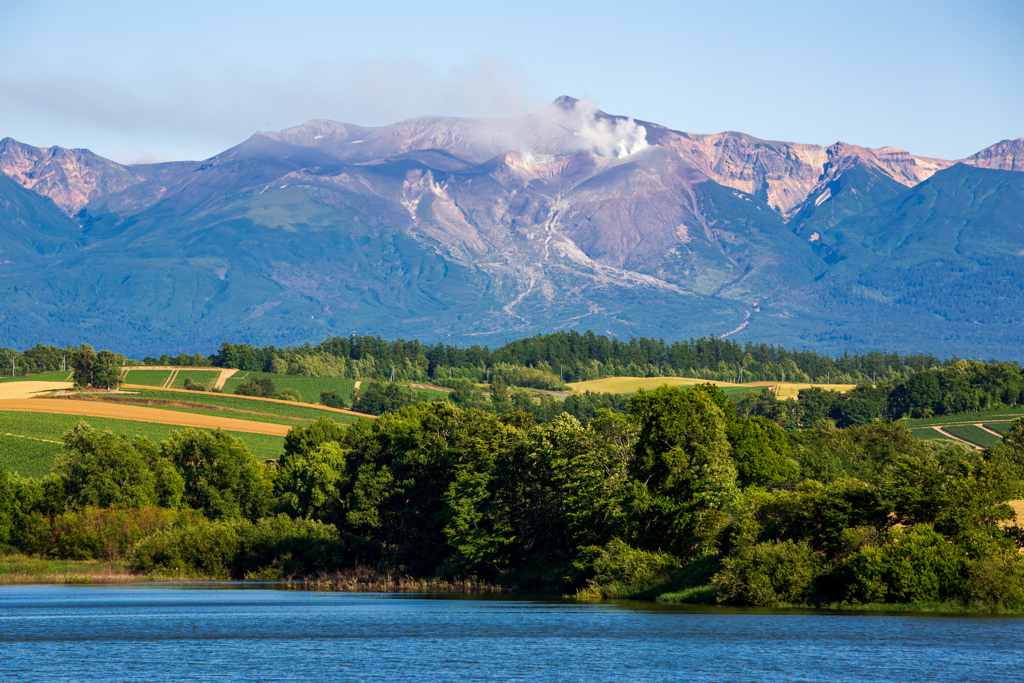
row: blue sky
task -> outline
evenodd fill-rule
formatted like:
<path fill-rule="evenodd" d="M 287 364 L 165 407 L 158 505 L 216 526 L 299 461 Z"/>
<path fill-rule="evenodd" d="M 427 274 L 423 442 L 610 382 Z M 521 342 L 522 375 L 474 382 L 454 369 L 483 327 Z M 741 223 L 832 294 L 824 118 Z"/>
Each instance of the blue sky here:
<path fill-rule="evenodd" d="M 167 3 L 0 0 L 5 33 L 0 45 L 0 133 L 37 146 L 85 147 L 119 161 L 205 158 L 239 142 L 258 130 L 277 130 L 319 117 L 373 126 L 423 114 L 504 116 L 531 112 L 562 94 L 590 98 L 603 110 L 698 133 L 738 130 L 761 138 L 824 144 L 842 141 L 872 147 L 894 145 L 926 157 L 961 158 L 1002 139 L 1024 136 L 1024 3 L 1019 0 L 807 2 L 512 2 L 330 2 L 299 0 L 288 3 L 177 0 Z"/>

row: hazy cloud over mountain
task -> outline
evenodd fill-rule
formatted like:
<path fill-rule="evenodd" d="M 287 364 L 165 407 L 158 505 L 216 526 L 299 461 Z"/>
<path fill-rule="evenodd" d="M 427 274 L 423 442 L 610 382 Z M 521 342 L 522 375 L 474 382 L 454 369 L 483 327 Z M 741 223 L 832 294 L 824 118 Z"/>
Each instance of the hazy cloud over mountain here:
<path fill-rule="evenodd" d="M 47 70 L 0 73 L 0 87 L 8 96 L 7 106 L 26 109 L 58 124 L 77 126 L 91 124 L 114 136 L 126 138 L 148 137 L 178 145 L 189 139 L 194 150 L 209 150 L 190 158 L 203 158 L 256 131 L 283 128 L 322 115 L 371 126 L 440 110 L 451 114 L 501 117 L 526 113 L 546 104 L 515 69 L 497 58 L 477 57 L 466 67 L 440 71 L 414 60 L 366 60 L 352 66 L 322 60 L 302 63 L 291 69 L 272 67 L 259 70 L 243 63 L 210 72 L 195 68 L 168 68 L 154 72 L 141 69 L 113 79 Z M 120 162 L 166 160 L 159 149 L 140 149 Z M 54 144 L 44 139 L 39 144 Z"/>

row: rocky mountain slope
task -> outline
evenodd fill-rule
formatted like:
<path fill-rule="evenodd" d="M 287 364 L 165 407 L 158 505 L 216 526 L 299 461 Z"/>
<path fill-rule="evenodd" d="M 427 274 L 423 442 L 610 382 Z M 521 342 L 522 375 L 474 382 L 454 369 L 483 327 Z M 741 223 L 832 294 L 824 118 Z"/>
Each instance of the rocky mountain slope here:
<path fill-rule="evenodd" d="M 0 288 L 21 303 L 0 312 L 0 332 L 15 344 L 113 338 L 127 351 L 205 348 L 222 340 L 293 343 L 353 332 L 485 343 L 570 326 L 623 336 L 644 334 L 672 338 L 724 333 L 834 350 L 870 347 L 875 338 L 850 331 L 878 319 L 880 302 L 893 309 L 884 315 L 910 315 L 918 305 L 860 283 L 885 251 L 866 238 L 876 224 L 926 243 L 950 239 L 934 226 L 947 214 L 996 222 L 978 241 L 1024 242 L 1024 227 L 1012 216 L 1019 186 L 980 166 L 1016 179 L 1024 161 L 1024 140 L 1004 141 L 957 164 L 922 158 L 894 148 L 868 149 L 842 143 L 826 147 L 767 141 L 738 133 L 695 135 L 599 111 L 588 103 L 563 97 L 539 112 L 511 119 L 424 117 L 375 128 L 318 120 L 280 132 L 262 133 L 205 161 L 122 167 L 84 150 L 40 149 L 5 139 L 0 145 L 0 171 L 25 194 L 54 201 L 37 231 L 57 239 L 31 248 L 23 212 L 0 209 L 0 252 L 22 249 L 17 268 L 0 274 Z M 892 348 L 964 354 L 989 341 L 961 309 L 944 321 L 925 319 L 892 338 Z M 950 199 L 949 178 L 970 184 L 972 200 Z M 920 215 L 887 211 L 931 200 L 934 211 Z M 947 188 L 921 199 L 931 186 Z"/>

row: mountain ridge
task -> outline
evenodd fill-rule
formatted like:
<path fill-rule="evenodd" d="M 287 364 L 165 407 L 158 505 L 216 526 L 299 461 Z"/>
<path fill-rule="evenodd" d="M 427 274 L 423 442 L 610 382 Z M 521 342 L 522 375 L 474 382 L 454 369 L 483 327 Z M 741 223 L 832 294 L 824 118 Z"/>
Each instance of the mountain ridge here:
<path fill-rule="evenodd" d="M 983 349 L 984 338 L 960 303 L 950 319 L 932 323 L 913 312 L 914 304 L 852 262 L 876 263 L 874 251 L 850 251 L 851 225 L 903 202 L 923 201 L 914 189 L 938 176 L 943 183 L 936 210 L 958 215 L 979 211 L 1004 227 L 984 232 L 985 239 L 1009 243 L 1018 238 L 1012 210 L 991 210 L 948 189 L 954 162 L 917 157 L 894 147 L 870 149 L 844 143 L 825 146 L 767 141 L 739 133 L 689 134 L 628 117 L 605 114 L 586 101 L 563 97 L 538 112 L 510 119 L 417 118 L 374 128 L 317 119 L 282 131 L 257 134 L 205 160 L 125 167 L 82 150 L 35 148 L 7 139 L 0 146 L 0 170 L 12 169 L 12 181 L 61 208 L 65 218 L 45 217 L 61 245 L 25 250 L 24 225 L 0 210 L 0 246 L 21 249 L 17 305 L 0 318 L 0 333 L 13 340 L 45 329 L 115 335 L 145 350 L 158 339 L 204 345 L 224 340 L 293 343 L 357 331 L 432 339 L 456 337 L 488 341 L 577 326 L 612 334 L 678 337 L 733 334 L 833 349 L 863 346 L 850 327 L 896 315 L 919 321 L 901 339 L 915 350 L 940 351 L 964 343 Z M 981 151 L 963 163 L 1011 168 L 970 175 L 974 196 L 998 193 L 1013 208 L 1018 185 L 989 174 L 1016 173 L 1024 145 L 1008 139 Z M 926 243 L 935 219 L 925 216 L 911 227 Z M 1009 254 L 995 266 L 1011 274 L 1017 266 Z M 973 274 L 985 259 L 966 259 L 961 265 Z M 0 277 L 0 295 L 12 288 L 15 279 Z M 31 310 L 30 300 L 58 302 Z M 999 348 L 1011 348 L 1003 332 Z"/>

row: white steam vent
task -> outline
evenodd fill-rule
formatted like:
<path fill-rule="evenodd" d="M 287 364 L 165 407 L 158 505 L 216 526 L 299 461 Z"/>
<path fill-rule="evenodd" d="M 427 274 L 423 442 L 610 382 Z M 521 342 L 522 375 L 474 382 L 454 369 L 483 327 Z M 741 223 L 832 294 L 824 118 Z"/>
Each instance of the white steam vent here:
<path fill-rule="evenodd" d="M 622 157 L 630 155 L 648 147 L 645 128 L 637 123 L 631 118 L 622 119 L 602 116 L 596 106 L 588 100 L 579 100 L 572 103 L 571 107 L 561 107 L 561 123 L 573 131 L 574 136 L 579 142 L 580 149 L 605 157 Z"/>

